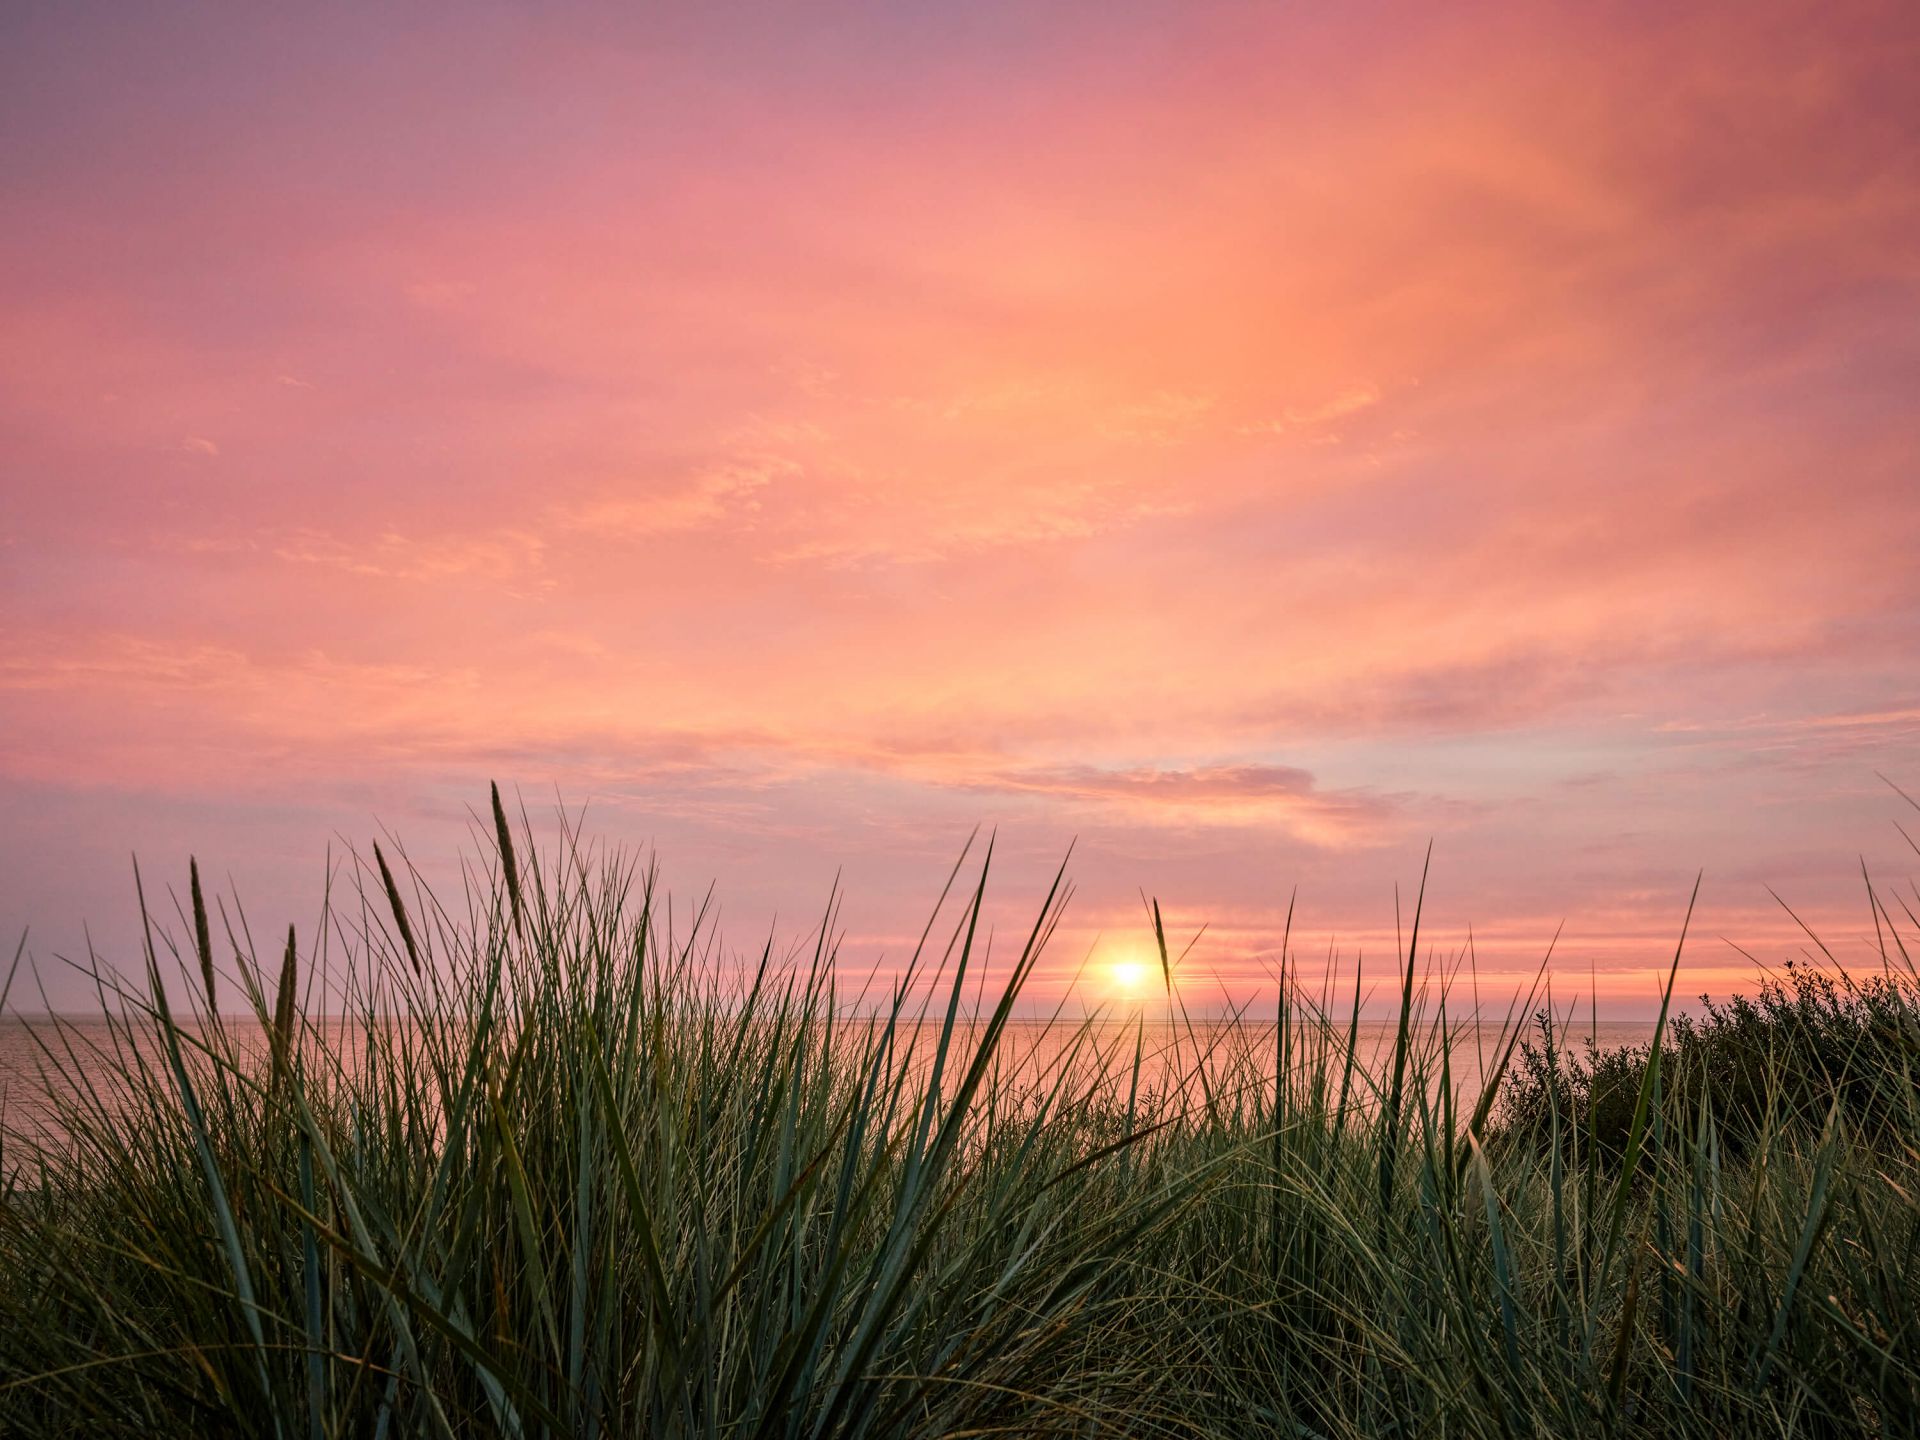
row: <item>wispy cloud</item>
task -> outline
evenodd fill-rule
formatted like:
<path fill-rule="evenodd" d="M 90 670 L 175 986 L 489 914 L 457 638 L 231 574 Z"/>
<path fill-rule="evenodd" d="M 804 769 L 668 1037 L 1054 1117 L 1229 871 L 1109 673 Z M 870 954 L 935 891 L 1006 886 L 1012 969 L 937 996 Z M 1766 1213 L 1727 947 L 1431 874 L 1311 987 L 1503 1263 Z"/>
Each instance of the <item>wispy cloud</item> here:
<path fill-rule="evenodd" d="M 299 530 L 280 538 L 272 547 L 275 557 L 293 564 L 321 566 L 359 576 L 415 582 L 432 582 L 458 577 L 476 576 L 503 581 L 515 579 L 539 567 L 546 545 L 540 534 L 525 530 L 507 530 L 467 536 L 441 534 L 415 538 L 389 529 L 355 541 L 321 531 Z"/>
<path fill-rule="evenodd" d="M 1332 422 L 1370 410 L 1381 402 L 1381 393 L 1375 385 L 1363 384 L 1350 387 L 1320 403 L 1303 407 L 1288 406 L 1277 417 L 1246 423 L 1239 427 L 1242 433 L 1284 435 L 1328 425 Z"/>
<path fill-rule="evenodd" d="M 1007 769 L 968 782 L 972 788 L 997 789 L 1113 808 L 1147 824 L 1190 823 L 1275 826 L 1321 844 L 1346 845 L 1375 836 L 1396 807 L 1389 797 L 1362 790 L 1329 793 L 1320 789 L 1311 773 L 1298 768 L 1259 763 L 1242 763 L 1185 768 L 1138 767 L 1114 770 L 1082 765 Z"/>
<path fill-rule="evenodd" d="M 729 522 L 748 521 L 761 506 L 760 494 L 776 483 L 799 475 L 800 465 L 772 455 L 734 458 L 696 476 L 692 481 L 659 489 L 643 486 L 609 488 L 590 498 L 563 504 L 550 511 L 546 520 L 552 528 L 583 533 L 606 540 L 697 530 Z"/>

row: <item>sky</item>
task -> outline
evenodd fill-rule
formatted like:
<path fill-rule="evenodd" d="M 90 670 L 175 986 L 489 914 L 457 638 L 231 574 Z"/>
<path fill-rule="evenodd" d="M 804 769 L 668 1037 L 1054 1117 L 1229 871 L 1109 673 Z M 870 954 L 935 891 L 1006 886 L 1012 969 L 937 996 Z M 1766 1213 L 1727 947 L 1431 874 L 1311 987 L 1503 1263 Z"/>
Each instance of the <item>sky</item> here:
<path fill-rule="evenodd" d="M 138 7 L 13 3 L 0 28 L 0 927 L 32 953 L 56 1009 L 86 998 L 57 956 L 137 961 L 132 854 L 154 895 L 183 887 L 189 853 L 268 929 L 316 914 L 329 854 L 385 833 L 444 881 L 496 779 L 547 835 L 561 803 L 604 839 L 653 853 L 676 896 L 715 890 L 727 939 L 742 949 L 813 926 L 838 875 L 848 960 L 897 964 L 970 833 L 994 834 L 995 957 L 1006 957 L 1068 848 L 1077 891 L 1033 996 L 1140 954 L 1143 895 L 1160 898 L 1195 1004 L 1267 997 L 1290 896 L 1296 944 L 1386 973 L 1432 843 L 1424 932 L 1444 959 L 1467 943 L 1489 991 L 1531 974 L 1558 928 L 1554 990 L 1626 1016 L 1654 1006 L 1697 872 L 1705 876 L 1678 990 L 1723 994 L 1810 947 L 1776 893 L 1848 964 L 1879 964 L 1863 873 L 1909 900 L 1920 749 L 1920 20 L 1907 4 L 1741 5 L 1045 4 Z"/>

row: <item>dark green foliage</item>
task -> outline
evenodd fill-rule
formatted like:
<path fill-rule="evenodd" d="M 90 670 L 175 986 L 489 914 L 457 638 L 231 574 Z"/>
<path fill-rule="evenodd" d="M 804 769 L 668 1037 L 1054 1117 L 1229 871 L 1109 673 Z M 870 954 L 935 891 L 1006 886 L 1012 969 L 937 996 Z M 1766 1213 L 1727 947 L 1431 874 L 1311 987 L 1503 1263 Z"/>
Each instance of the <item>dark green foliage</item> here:
<path fill-rule="evenodd" d="M 1676 1018 L 1663 1045 L 1662 1093 L 1671 1124 L 1684 1124 L 1704 1099 L 1711 1105 L 1723 1147 L 1740 1154 L 1785 1127 L 1816 1134 L 1834 1111 L 1858 1141 L 1897 1150 L 1920 1131 L 1920 988 L 1893 970 L 1856 980 L 1788 962 L 1782 978 L 1765 980 L 1756 998 L 1737 996 L 1722 1004 L 1702 996 L 1702 1015 Z M 1551 1015 L 1535 1016 L 1536 1038 L 1523 1041 L 1502 1104 L 1503 1131 L 1540 1141 L 1555 1129 L 1565 1147 L 1584 1137 L 1603 1160 L 1620 1157 L 1650 1058 L 1650 1046 L 1569 1050 Z"/>

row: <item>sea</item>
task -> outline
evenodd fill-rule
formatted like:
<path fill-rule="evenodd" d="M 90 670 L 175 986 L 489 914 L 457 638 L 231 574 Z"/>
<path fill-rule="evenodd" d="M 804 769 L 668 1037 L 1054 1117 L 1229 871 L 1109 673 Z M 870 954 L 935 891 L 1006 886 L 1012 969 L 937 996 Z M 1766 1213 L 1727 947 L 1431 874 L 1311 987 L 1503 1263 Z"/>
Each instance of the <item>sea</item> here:
<path fill-rule="evenodd" d="M 1271 1094 L 1278 1037 L 1273 1020 L 1016 1019 L 1007 1026 L 992 1062 L 996 1083 L 1031 1092 L 1048 1087 L 1069 1066 L 1075 1080 L 1099 1082 L 1081 1089 L 1123 1103 L 1130 1091 L 1158 1099 L 1176 1090 L 1193 1097 Z M 58 1147 L 63 1135 L 56 1098 L 91 1089 L 113 1104 L 119 1067 L 128 1061 L 164 1068 L 166 1061 L 150 1032 L 127 1050 L 126 1032 L 97 1017 L 51 1019 L 0 1016 L 0 1140 Z M 1488 1072 L 1506 1050 L 1512 1032 L 1500 1025 L 1464 1023 L 1449 1027 L 1446 1076 L 1464 1106 L 1476 1102 Z M 1652 1020 L 1581 1020 L 1568 1026 L 1555 1042 L 1574 1052 L 1645 1045 L 1654 1034 Z M 1391 1064 L 1398 1026 L 1363 1020 L 1352 1035 L 1356 1070 L 1381 1080 Z M 895 1052 L 910 1072 L 923 1078 L 939 1045 L 940 1021 L 919 1019 L 898 1028 Z M 978 1019 L 960 1019 L 950 1044 L 947 1074 L 952 1077 L 984 1028 Z M 1441 1075 L 1438 1038 L 1429 1028 L 1413 1038 L 1431 1087 Z M 1295 1074 L 1314 1063 L 1319 1039 L 1296 1026 L 1289 1036 Z M 245 1052 L 264 1063 L 268 1046 L 257 1025 L 245 1018 L 233 1027 Z M 877 1022 L 854 1016 L 837 1021 L 843 1044 L 858 1044 Z M 325 1037 L 349 1065 L 360 1049 L 337 1031 Z M 1368 1082 L 1356 1079 L 1353 1091 L 1364 1100 Z M 1345 1026 L 1337 1031 L 1336 1054 L 1344 1052 Z M 323 1018 L 315 1027 L 339 1025 Z"/>

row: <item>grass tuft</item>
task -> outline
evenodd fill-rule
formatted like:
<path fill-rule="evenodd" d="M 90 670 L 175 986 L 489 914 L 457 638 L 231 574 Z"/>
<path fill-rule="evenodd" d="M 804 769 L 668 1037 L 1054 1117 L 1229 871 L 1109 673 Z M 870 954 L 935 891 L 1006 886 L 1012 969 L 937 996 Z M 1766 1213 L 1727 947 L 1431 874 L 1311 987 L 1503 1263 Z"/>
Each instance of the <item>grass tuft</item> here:
<path fill-rule="evenodd" d="M 835 905 L 792 949 L 731 958 L 709 918 L 670 913 L 652 869 L 565 830 L 557 855 L 515 831 L 491 794 L 498 873 L 451 913 L 417 880 L 411 915 L 378 846 L 359 903 L 330 903 L 303 960 L 290 927 L 271 1006 L 240 917 L 235 962 L 258 1027 L 217 1023 L 205 900 L 191 864 L 192 936 L 180 947 L 150 922 L 139 983 L 89 956 L 100 1013 L 6 1024 L 35 1054 L 34 1105 L 7 1109 L 0 1137 L 0 1434 L 23 1435 L 750 1437 L 1907 1434 L 1920 1410 L 1920 1100 L 1911 917 L 1869 890 L 1888 966 L 1870 981 L 1798 970 L 1696 1020 L 1672 1019 L 1642 1050 L 1572 1057 L 1549 1000 L 1530 1040 L 1513 1019 L 1487 1047 L 1498 1087 L 1462 1083 L 1444 965 L 1418 951 L 1423 882 L 1388 1046 L 1376 1064 L 1352 1010 L 1284 953 L 1273 1025 L 1192 1018 L 1156 902 L 1149 907 L 1168 1003 L 1164 1019 L 1019 1021 L 1022 995 L 1070 895 L 1062 872 L 1016 953 L 989 964 L 983 922 L 993 852 L 961 860 L 900 980 L 876 1000 L 837 965 Z"/>

